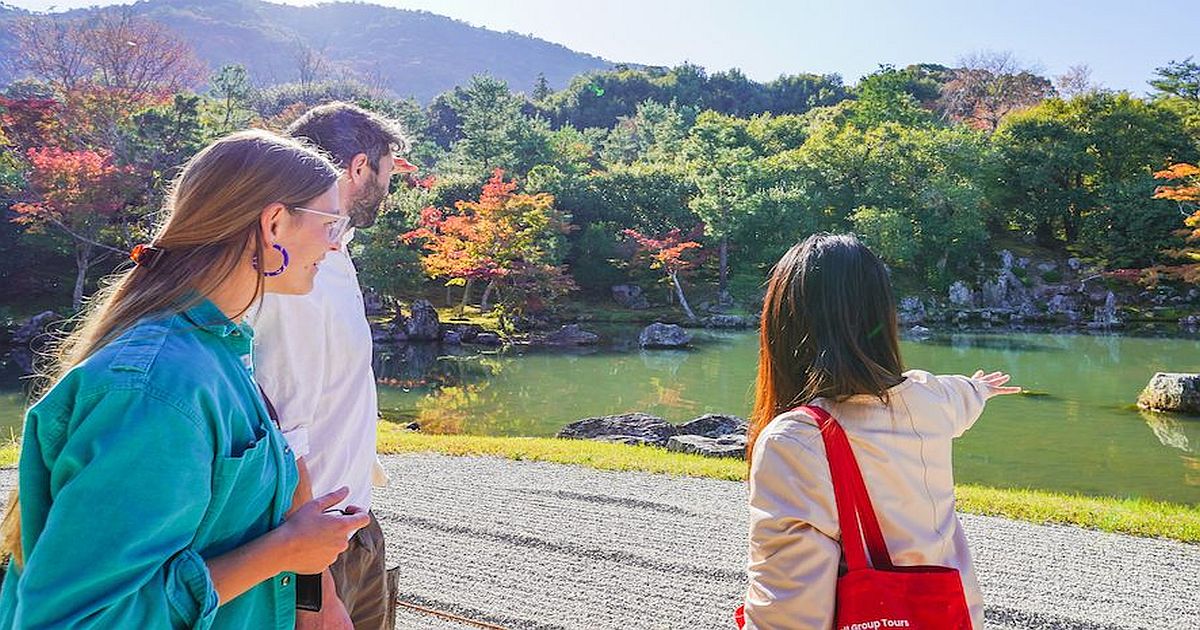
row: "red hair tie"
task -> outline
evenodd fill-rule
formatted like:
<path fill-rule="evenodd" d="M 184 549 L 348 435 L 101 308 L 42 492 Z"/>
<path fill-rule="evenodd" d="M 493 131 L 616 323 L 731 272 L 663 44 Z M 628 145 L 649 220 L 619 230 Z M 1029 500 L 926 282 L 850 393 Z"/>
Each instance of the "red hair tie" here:
<path fill-rule="evenodd" d="M 148 269 L 152 267 L 160 254 L 162 250 L 151 245 L 143 244 L 137 244 L 132 249 L 130 253 L 130 259 L 138 266 L 143 266 Z"/>

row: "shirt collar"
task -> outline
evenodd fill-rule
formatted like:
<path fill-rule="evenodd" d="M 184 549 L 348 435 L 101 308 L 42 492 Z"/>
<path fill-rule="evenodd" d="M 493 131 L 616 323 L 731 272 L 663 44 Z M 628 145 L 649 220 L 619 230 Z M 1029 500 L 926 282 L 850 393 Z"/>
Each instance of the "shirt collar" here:
<path fill-rule="evenodd" d="M 235 324 L 209 299 L 200 297 L 198 301 L 182 312 L 183 317 L 202 330 L 213 333 L 221 337 L 227 337 L 234 334 L 253 335 L 248 326 Z"/>

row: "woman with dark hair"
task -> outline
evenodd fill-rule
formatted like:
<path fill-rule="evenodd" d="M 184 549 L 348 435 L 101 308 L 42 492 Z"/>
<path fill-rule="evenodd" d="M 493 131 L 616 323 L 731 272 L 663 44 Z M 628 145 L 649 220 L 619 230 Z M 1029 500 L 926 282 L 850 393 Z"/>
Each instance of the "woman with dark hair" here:
<path fill-rule="evenodd" d="M 0 628 L 204 628 L 291 629 L 295 622 L 295 573 L 319 573 L 345 549 L 348 537 L 368 522 L 365 514 L 326 513 L 346 496 L 345 488 L 293 507 L 297 468 L 252 377 L 251 331 L 239 320 L 264 291 L 296 294 L 310 292 L 320 259 L 339 244 L 348 220 L 339 203 L 336 170 L 328 160 L 298 142 L 266 132 L 252 131 L 228 135 L 205 148 L 186 164 L 168 198 L 164 220 L 151 243 L 133 249 L 134 267 L 116 276 L 95 300 L 61 348 L 48 391 L 27 411 L 19 467 L 19 498 L 10 502 L 3 530 L 8 566 L 0 597 Z"/>
<path fill-rule="evenodd" d="M 956 568 L 962 576 L 963 590 L 974 628 L 983 629 L 982 600 L 963 532 L 955 513 L 950 442 L 974 424 L 989 397 L 1020 392 L 1019 388 L 1005 386 L 1010 377 L 998 372 L 965 376 L 937 376 L 921 370 L 902 370 L 895 310 L 887 271 L 881 261 L 853 236 L 817 234 L 790 249 L 775 266 L 767 287 L 761 322 L 759 364 L 747 454 L 750 464 L 750 546 L 745 614 L 746 628 L 826 629 L 834 626 L 835 590 L 842 555 L 839 523 L 829 465 L 818 420 L 799 406 L 812 405 L 827 411 L 846 431 L 895 565 L 935 565 Z"/>

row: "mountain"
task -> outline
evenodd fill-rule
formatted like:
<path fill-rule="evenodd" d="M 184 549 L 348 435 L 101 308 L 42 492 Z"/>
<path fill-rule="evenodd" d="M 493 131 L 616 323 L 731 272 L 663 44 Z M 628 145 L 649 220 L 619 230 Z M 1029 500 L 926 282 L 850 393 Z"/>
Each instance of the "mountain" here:
<path fill-rule="evenodd" d="M 428 12 L 397 9 L 363 3 L 337 2 L 305 7 L 290 6 L 257 0 L 143 0 L 126 8 L 168 26 L 188 42 L 211 70 L 229 63 L 243 63 L 255 83 L 265 85 L 299 80 L 302 66 L 312 69 L 315 58 L 331 78 L 349 75 L 402 96 L 412 96 L 423 102 L 469 80 L 472 75 L 486 73 L 504 80 L 516 91 L 531 91 L 540 72 L 552 87 L 561 88 L 576 74 L 613 67 L 612 62 L 529 36 L 492 31 Z M 0 58 L 11 59 L 15 56 L 13 37 L 5 25 L 26 12 L 0 3 Z M 56 19 L 84 16 L 90 12 L 123 10 L 118 5 L 53 14 Z M 17 78 L 9 63 L 0 64 L 0 85 Z"/>

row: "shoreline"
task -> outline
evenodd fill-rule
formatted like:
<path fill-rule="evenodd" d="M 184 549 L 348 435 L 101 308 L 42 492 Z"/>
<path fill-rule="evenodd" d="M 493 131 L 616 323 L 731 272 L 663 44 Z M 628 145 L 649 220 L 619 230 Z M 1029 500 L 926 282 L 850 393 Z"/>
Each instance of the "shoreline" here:
<path fill-rule="evenodd" d="M 400 426 L 381 424 L 378 441 L 379 454 L 432 453 L 451 456 L 487 456 L 516 461 L 535 461 L 582 466 L 599 470 L 641 472 L 680 477 L 689 477 L 744 482 L 747 470 L 744 460 L 670 452 L 656 447 L 558 438 L 528 438 L 457 435 L 430 435 L 406 430 Z M 999 517 L 1037 524 L 1070 525 L 1090 530 L 1150 538 L 1161 538 L 1200 545 L 1200 506 L 1133 498 L 1097 497 L 1032 489 L 1001 488 L 970 484 L 956 484 L 957 510 L 970 514 Z"/>
<path fill-rule="evenodd" d="M 388 422 L 380 422 L 377 444 L 379 455 L 427 453 L 456 457 L 489 457 L 506 460 L 565 464 L 605 471 L 640 472 L 667 476 L 744 482 L 747 471 L 745 460 L 671 452 L 656 447 L 572 439 L 422 434 Z M 957 511 L 968 514 L 997 517 L 1041 525 L 1067 525 L 1094 531 L 1168 540 L 1200 545 L 1200 506 L 1135 498 L 1099 497 L 1032 489 L 990 487 L 974 484 L 956 484 Z M 13 469 L 18 461 L 20 449 L 16 442 L 0 445 L 0 469 Z"/>

